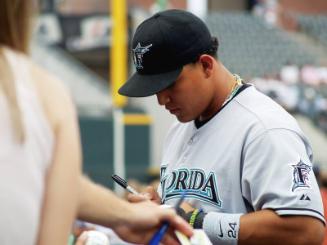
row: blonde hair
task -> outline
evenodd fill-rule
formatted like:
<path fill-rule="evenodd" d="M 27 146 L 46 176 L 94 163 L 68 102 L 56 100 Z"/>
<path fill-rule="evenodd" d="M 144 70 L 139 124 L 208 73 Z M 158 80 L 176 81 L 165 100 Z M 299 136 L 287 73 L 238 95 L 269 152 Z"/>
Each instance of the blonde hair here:
<path fill-rule="evenodd" d="M 0 87 L 8 102 L 12 122 L 15 132 L 17 140 L 23 144 L 25 136 L 22 115 L 18 104 L 15 85 L 14 81 L 14 77 L 9 64 L 5 57 L 3 48 L 7 47 L 13 50 L 23 53 L 28 53 L 29 42 L 30 38 L 30 24 L 33 5 L 32 0 L 0 0 L 0 66 Z"/>

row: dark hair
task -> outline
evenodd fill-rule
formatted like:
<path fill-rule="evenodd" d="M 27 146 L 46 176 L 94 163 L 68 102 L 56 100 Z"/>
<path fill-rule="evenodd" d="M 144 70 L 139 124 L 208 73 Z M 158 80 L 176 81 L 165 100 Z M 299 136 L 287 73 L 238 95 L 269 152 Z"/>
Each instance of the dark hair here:
<path fill-rule="evenodd" d="M 28 0 L 0 0 L 0 26 L 1 30 L 0 35 L 0 46 L 7 46 L 16 51 L 19 51 L 24 53 L 28 52 L 30 36 L 31 25 L 30 21 L 35 7 L 33 4 L 34 1 Z"/>
<path fill-rule="evenodd" d="M 33 13 L 34 1 L 30 0 L 0 0 L 0 58 L 0 91 L 3 92 L 7 100 L 11 116 L 12 122 L 18 142 L 23 143 L 25 138 L 25 135 L 22 114 L 18 103 L 14 80 L 14 75 L 4 53 L 4 47 L 8 47 L 13 50 L 24 53 L 28 53 L 29 42 L 30 38 L 30 25 L 31 17 Z"/>
<path fill-rule="evenodd" d="M 198 55 L 191 63 L 196 63 L 201 55 L 206 54 L 207 54 L 215 58 L 216 59 L 218 58 L 218 54 L 217 53 L 219 45 L 219 42 L 217 37 L 212 36 L 211 39 L 211 47 L 206 51 Z"/>
<path fill-rule="evenodd" d="M 212 45 L 210 49 L 208 50 L 207 54 L 212 56 L 216 58 L 218 57 L 217 53 L 219 45 L 219 42 L 217 37 L 212 37 L 211 39 Z"/>

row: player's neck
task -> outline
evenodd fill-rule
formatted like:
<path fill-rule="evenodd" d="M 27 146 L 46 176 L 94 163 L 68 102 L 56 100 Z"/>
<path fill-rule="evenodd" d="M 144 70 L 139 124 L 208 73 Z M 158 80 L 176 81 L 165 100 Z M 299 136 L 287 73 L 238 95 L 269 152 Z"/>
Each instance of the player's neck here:
<path fill-rule="evenodd" d="M 218 69 L 216 74 L 217 74 L 213 81 L 212 81 L 215 85 L 214 87 L 215 95 L 212 99 L 212 101 L 206 110 L 202 113 L 198 119 L 200 121 L 205 121 L 209 119 L 215 115 L 221 108 L 228 98 L 233 91 L 236 85 L 236 81 L 234 76 L 221 64 Z"/>

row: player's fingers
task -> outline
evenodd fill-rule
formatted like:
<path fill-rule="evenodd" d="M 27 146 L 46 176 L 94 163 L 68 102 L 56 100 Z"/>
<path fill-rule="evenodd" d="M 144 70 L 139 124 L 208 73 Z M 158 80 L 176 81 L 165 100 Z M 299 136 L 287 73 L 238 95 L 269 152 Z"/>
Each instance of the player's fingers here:
<path fill-rule="evenodd" d="M 152 196 L 150 197 L 156 196 L 154 195 L 158 193 L 156 191 L 152 186 L 148 186 L 146 187 L 144 192 L 148 193 Z"/>
<path fill-rule="evenodd" d="M 195 209 L 195 208 L 190 205 L 189 203 L 184 201 L 180 206 L 186 213 L 191 212 Z"/>
<path fill-rule="evenodd" d="M 162 203 L 161 202 L 161 199 L 157 192 L 154 188 L 153 186 L 147 186 L 145 190 L 145 193 L 148 193 L 148 195 L 150 198 L 150 200 L 158 204 Z"/>

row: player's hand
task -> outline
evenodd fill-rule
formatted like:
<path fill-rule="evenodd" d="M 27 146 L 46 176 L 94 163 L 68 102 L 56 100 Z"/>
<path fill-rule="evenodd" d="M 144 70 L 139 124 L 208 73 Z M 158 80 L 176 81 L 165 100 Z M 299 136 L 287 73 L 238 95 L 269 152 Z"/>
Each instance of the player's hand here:
<path fill-rule="evenodd" d="M 161 204 L 161 199 L 156 190 L 151 186 L 147 186 L 144 192 L 143 192 L 139 194 L 133 194 L 129 193 L 127 197 L 128 201 L 134 203 L 140 202 L 144 201 L 149 200 L 157 204 Z"/>
<path fill-rule="evenodd" d="M 195 209 L 190 203 L 184 201 L 180 206 L 180 208 L 181 208 L 183 209 L 185 213 L 193 212 Z"/>
<path fill-rule="evenodd" d="M 189 237 L 193 235 L 193 231 L 189 224 L 183 220 L 180 216 L 178 216 L 174 210 L 170 208 L 163 208 L 151 202 L 147 201 L 148 202 L 143 202 L 130 204 L 129 210 L 126 210 L 126 214 L 128 217 L 128 222 L 122 222 L 121 224 L 117 224 L 114 228 L 115 232 L 123 239 L 130 242 L 141 244 L 147 244 L 150 240 L 154 234 L 160 227 L 164 221 L 168 221 L 170 225 L 169 233 L 167 232 L 162 241 L 163 244 L 178 245 L 179 243 L 172 231 L 176 229 L 183 233 Z"/>

